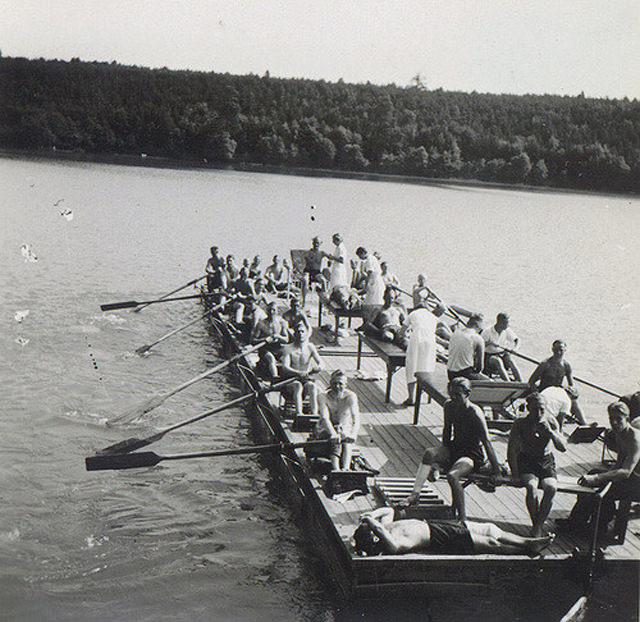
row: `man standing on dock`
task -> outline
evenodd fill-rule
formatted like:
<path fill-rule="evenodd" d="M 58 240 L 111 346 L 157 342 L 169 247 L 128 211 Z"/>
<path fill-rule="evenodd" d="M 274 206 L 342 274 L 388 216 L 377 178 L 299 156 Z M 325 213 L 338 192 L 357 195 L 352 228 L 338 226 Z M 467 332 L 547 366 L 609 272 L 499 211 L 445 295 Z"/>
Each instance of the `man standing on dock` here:
<path fill-rule="evenodd" d="M 482 409 L 470 401 L 471 383 L 467 378 L 456 378 L 449 382 L 448 389 L 450 397 L 444 405 L 444 425 L 441 446 L 426 449 L 416 476 L 412 492 L 406 500 L 405 505 L 413 505 L 418 503 L 421 490 L 426 480 L 434 481 L 439 477 L 440 468 L 447 470 L 447 478 L 451 488 L 453 508 L 459 520 L 466 521 L 465 499 L 461 479 L 473 472 L 479 470 L 484 464 L 483 446 L 495 475 L 500 475 L 502 471 L 492 444 L 489 438 L 487 426 Z"/>
<path fill-rule="evenodd" d="M 350 470 L 352 450 L 358 434 L 360 423 L 360 416 L 358 400 L 356 394 L 347 388 L 347 378 L 345 373 L 338 369 L 333 372 L 331 376 L 328 391 L 319 395 L 319 403 L 321 419 L 319 423 L 320 427 L 319 439 L 328 436 L 336 441 L 332 444 L 330 457 L 333 470 Z"/>
<path fill-rule="evenodd" d="M 335 288 L 348 287 L 349 283 L 347 271 L 347 251 L 340 233 L 335 233 L 332 238 L 335 247 L 332 254 L 324 252 L 324 257 L 330 261 L 330 276 L 328 290 L 329 296 L 333 292 Z"/>
<path fill-rule="evenodd" d="M 507 456 L 513 480 L 522 482 L 526 489 L 526 506 L 532 521 L 531 537 L 542 536 L 544 523 L 549 515 L 557 488 L 557 476 L 554 457 L 552 451 L 553 447 L 564 453 L 567 448 L 565 440 L 559 429 L 559 424 L 553 416 L 545 411 L 545 400 L 538 392 L 527 395 L 526 402 L 528 413 L 526 417 L 519 418 L 514 421 L 508 441 Z M 538 499 L 538 486 L 542 491 L 542 500 Z"/>

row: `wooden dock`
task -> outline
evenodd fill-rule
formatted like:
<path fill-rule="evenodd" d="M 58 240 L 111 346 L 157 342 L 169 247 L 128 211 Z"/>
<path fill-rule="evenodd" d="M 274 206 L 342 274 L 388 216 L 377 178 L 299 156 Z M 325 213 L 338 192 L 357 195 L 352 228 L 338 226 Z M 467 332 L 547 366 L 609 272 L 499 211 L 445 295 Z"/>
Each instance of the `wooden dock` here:
<path fill-rule="evenodd" d="M 301 508 L 304 527 L 311 535 L 344 597 L 349 598 L 396 594 L 415 589 L 426 595 L 439 595 L 467 590 L 481 592 L 501 584 L 519 585 L 518 580 L 555 581 L 571 579 L 576 595 L 581 593 L 581 578 L 587 566 L 589 543 L 586 539 L 560 533 L 542 556 L 469 555 L 465 556 L 414 554 L 361 557 L 355 553 L 351 539 L 361 514 L 380 505 L 382 499 L 372 491 L 341 501 L 326 496 L 324 479 L 310 472 L 302 450 L 289 450 L 277 460 L 293 491 L 294 504 Z M 333 331 L 314 328 L 312 340 L 321 353 L 325 367 L 318 380 L 320 390 L 326 389 L 331 371 L 341 369 L 348 375 L 348 385 L 358 396 L 361 414 L 361 427 L 356 446 L 360 453 L 380 474 L 366 479 L 372 489 L 377 477 L 412 483 L 425 448 L 438 444 L 442 432 L 443 414 L 441 405 L 423 396 L 418 424 L 414 424 L 414 408 L 401 406 L 407 394 L 405 376 L 402 368 L 393 376 L 390 386 L 389 402 L 385 401 L 387 389 L 387 365 L 364 344 L 360 368 L 356 369 L 358 338 L 352 329 L 337 345 Z M 472 484 L 466 487 L 468 520 L 488 521 L 517 534 L 528 535 L 531 523 L 524 502 L 524 490 L 500 485 L 494 492 L 487 492 Z M 596 564 L 596 574 L 613 573 L 637 594 L 640 559 L 640 518 L 631 518 L 624 544 L 607 546 Z M 291 421 L 280 419 L 280 395 L 272 394 L 267 401 L 250 408 L 252 417 L 266 439 L 293 442 L 305 441 L 309 433 L 292 431 Z M 555 452 L 559 478 L 574 480 L 602 460 L 602 442 L 597 441 L 587 444 L 569 444 L 566 454 Z M 553 520 L 567 516 L 575 500 L 575 495 L 558 492 L 547 525 L 548 530 L 555 530 Z M 507 432 L 492 431 L 491 438 L 499 460 L 506 463 Z M 447 507 L 452 500 L 446 479 L 430 484 L 435 498 L 440 497 Z M 439 363 L 435 374 L 446 375 L 445 366 Z M 565 432 L 571 432 L 573 426 L 566 424 Z M 242 371 L 245 381 L 250 381 Z"/>

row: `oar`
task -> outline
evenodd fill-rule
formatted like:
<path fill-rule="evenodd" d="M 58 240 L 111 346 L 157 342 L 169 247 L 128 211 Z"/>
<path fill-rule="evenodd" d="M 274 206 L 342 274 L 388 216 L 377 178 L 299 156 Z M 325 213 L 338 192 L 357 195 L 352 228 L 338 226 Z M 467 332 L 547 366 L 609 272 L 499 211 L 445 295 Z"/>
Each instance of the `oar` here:
<path fill-rule="evenodd" d="M 576 381 L 607 394 L 617 398 L 621 398 L 621 395 L 610 390 L 590 382 L 574 375 L 573 378 Z M 501 348 L 507 352 L 534 364 L 539 366 L 540 362 L 519 352 L 508 348 Z"/>
<path fill-rule="evenodd" d="M 277 451 L 281 452 L 287 449 L 293 449 L 326 445 L 333 441 L 330 439 L 318 440 L 293 443 L 276 443 L 231 449 L 227 449 L 205 452 L 168 455 L 163 456 L 152 452 L 146 452 L 110 455 L 97 455 L 85 458 L 86 471 L 128 469 L 154 466 L 165 460 L 173 460 L 246 454 L 267 451 Z"/>
<path fill-rule="evenodd" d="M 240 352 L 233 356 L 229 359 L 198 375 L 186 382 L 166 392 L 157 394 L 152 396 L 139 405 L 129 410 L 109 421 L 109 424 L 117 423 L 124 420 L 131 421 L 156 408 L 170 397 L 197 382 L 223 369 L 229 365 L 266 344 L 268 340 L 264 340 Z"/>
<path fill-rule="evenodd" d="M 259 395 L 278 390 L 285 385 L 293 381 L 295 377 L 281 382 L 274 384 L 267 388 L 259 391 L 254 391 L 188 419 L 182 421 L 166 428 L 146 438 L 139 438 L 133 437 L 109 446 L 100 451 L 98 455 L 128 453 L 149 445 L 161 439 L 169 432 L 192 423 L 196 422 L 215 414 L 241 404 L 246 401 Z"/>
<path fill-rule="evenodd" d="M 188 327 L 200 321 L 224 306 L 227 302 L 235 297 L 232 298 L 213 307 L 201 316 L 171 331 L 152 343 L 147 345 L 144 345 L 134 351 L 140 355 L 144 354 L 156 345 L 187 328 Z"/>
<path fill-rule="evenodd" d="M 197 294 L 171 298 L 164 298 L 147 301 L 142 301 L 142 302 L 133 300 L 121 302 L 104 304 L 100 306 L 101 311 L 107 311 L 135 307 L 142 305 L 147 306 L 152 304 L 191 299 L 200 298 L 203 296 L 212 296 L 215 294 Z"/>
<path fill-rule="evenodd" d="M 206 277 L 206 275 L 204 275 L 190 281 L 186 284 L 162 296 L 159 300 L 162 300 L 190 286 L 195 284 Z M 139 308 L 133 309 L 136 313 L 140 311 L 151 303 L 140 303 Z"/>

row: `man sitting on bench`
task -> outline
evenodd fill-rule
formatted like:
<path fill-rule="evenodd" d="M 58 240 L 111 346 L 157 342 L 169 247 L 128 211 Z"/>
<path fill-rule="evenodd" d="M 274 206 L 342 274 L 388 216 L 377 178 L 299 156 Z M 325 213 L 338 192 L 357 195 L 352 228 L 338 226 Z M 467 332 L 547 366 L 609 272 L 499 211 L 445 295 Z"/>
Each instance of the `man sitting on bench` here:
<path fill-rule="evenodd" d="M 453 507 L 460 521 L 466 520 L 465 499 L 461 479 L 473 472 L 479 470 L 484 464 L 483 446 L 491 464 L 494 475 L 502 475 L 502 468 L 497 459 L 495 451 L 489 438 L 487 426 L 482 409 L 470 401 L 471 383 L 468 379 L 460 377 L 450 381 L 448 387 L 450 398 L 444 405 L 444 425 L 441 446 L 427 449 L 418 470 L 412 492 L 404 503 L 408 505 L 418 504 L 421 489 L 427 478 L 434 482 L 438 477 L 440 468 L 447 470 L 447 478 L 451 487 Z"/>
<path fill-rule="evenodd" d="M 353 535 L 356 551 L 367 556 L 385 554 L 421 553 L 466 555 L 487 553 L 498 554 L 518 554 L 537 555 L 547 546 L 551 544 L 555 536 L 551 534 L 544 537 L 533 538 L 520 536 L 503 530 L 491 523 L 445 520 L 407 519 L 394 519 L 394 509 L 390 507 L 382 507 L 362 515 L 360 523 Z"/>
<path fill-rule="evenodd" d="M 360 417 L 358 400 L 356 394 L 352 391 L 347 389 L 347 378 L 345 373 L 338 369 L 332 373 L 328 390 L 320 395 L 318 399 L 321 418 L 317 427 L 317 438 L 330 438 L 335 441 L 331 446 L 330 457 L 333 471 L 350 469 L 352 450 L 358 434 L 360 423 Z"/>

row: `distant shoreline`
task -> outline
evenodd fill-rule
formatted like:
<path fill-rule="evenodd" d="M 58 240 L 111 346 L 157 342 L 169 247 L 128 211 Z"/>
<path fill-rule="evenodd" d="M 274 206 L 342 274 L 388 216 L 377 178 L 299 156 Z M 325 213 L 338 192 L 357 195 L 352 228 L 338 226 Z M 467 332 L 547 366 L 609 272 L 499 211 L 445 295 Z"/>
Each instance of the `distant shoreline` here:
<path fill-rule="evenodd" d="M 8 159 L 65 161 L 84 162 L 155 168 L 165 168 L 177 170 L 225 170 L 298 176 L 400 183 L 440 187 L 452 187 L 523 191 L 524 192 L 575 194 L 591 196 L 607 196 L 636 197 L 640 196 L 632 192 L 623 193 L 619 192 L 589 190 L 548 186 L 536 186 L 521 184 L 512 184 L 466 179 L 434 178 L 374 172 L 347 171 L 298 167 L 288 167 L 255 163 L 231 163 L 225 164 L 180 160 L 163 157 L 142 155 L 89 153 L 63 150 L 49 151 L 35 151 L 12 149 L 0 149 L 0 158 Z"/>

